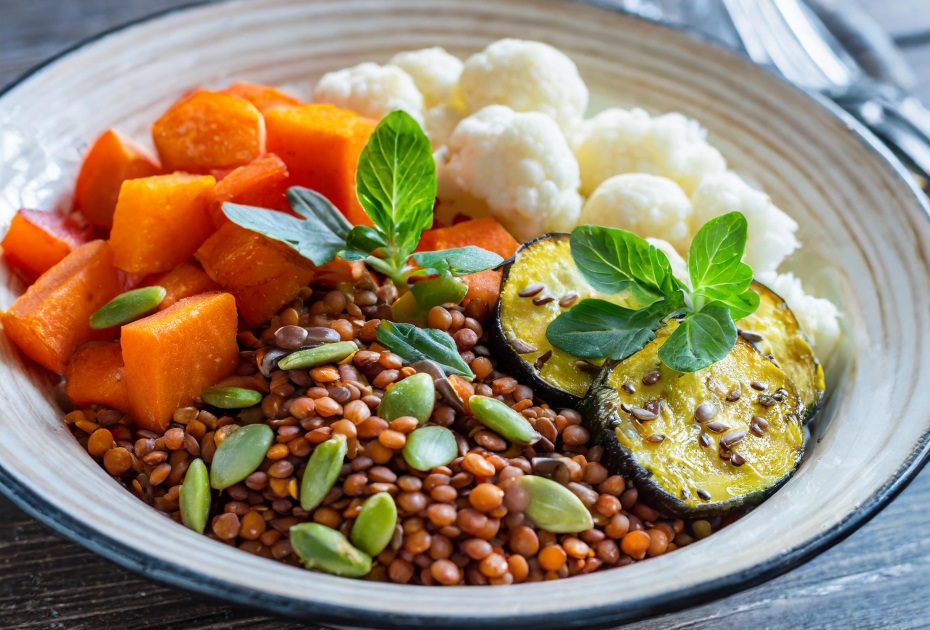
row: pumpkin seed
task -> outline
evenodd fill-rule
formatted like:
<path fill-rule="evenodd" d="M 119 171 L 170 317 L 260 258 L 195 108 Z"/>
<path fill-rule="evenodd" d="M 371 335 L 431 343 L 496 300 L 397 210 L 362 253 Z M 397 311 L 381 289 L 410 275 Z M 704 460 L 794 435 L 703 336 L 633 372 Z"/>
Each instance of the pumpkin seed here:
<path fill-rule="evenodd" d="M 338 531 L 317 523 L 304 523 L 290 528 L 290 540 L 292 548 L 308 569 L 316 569 L 339 576 L 352 577 L 361 577 L 368 574 L 372 567 L 372 558 L 364 552 L 356 548 Z"/>
<path fill-rule="evenodd" d="M 358 346 L 353 342 L 347 341 L 329 343 L 315 347 L 296 351 L 279 360 L 278 367 L 283 370 L 306 369 L 329 363 L 340 361 L 358 351 Z"/>
<path fill-rule="evenodd" d="M 90 316 L 90 328 L 95 329 L 104 329 L 128 323 L 153 310 L 163 301 L 167 293 L 166 288 L 159 286 L 150 286 L 128 291 L 114 298 Z"/>
<path fill-rule="evenodd" d="M 242 427 L 227 437 L 217 448 L 212 461 L 210 471 L 211 485 L 214 489 L 223 490 L 243 480 L 259 468 L 274 440 L 274 431 L 266 424 L 255 424 Z"/>
<path fill-rule="evenodd" d="M 204 532 L 209 514 L 211 503 L 210 484 L 208 472 L 204 461 L 198 458 L 192 461 L 188 468 L 180 489 L 179 505 L 182 522 L 189 528 L 199 533 Z"/>
<path fill-rule="evenodd" d="M 536 432 L 526 418 L 499 400 L 483 396 L 472 396 L 468 402 L 472 415 L 484 425 L 514 444 L 525 445 L 531 445 L 540 440 L 542 436 Z"/>
<path fill-rule="evenodd" d="M 388 546 L 394 534 L 397 521 L 397 509 L 393 498 L 388 492 L 380 492 L 373 495 L 364 502 L 350 532 L 350 541 L 358 548 L 372 556 L 377 556 Z"/>
<path fill-rule="evenodd" d="M 383 396 L 378 408 L 378 416 L 389 422 L 399 417 L 410 416 L 417 418 L 420 424 L 424 423 L 431 417 L 435 403 L 436 391 L 433 377 L 427 373 L 417 373 L 394 384 Z"/>
<path fill-rule="evenodd" d="M 590 513 L 578 497 L 572 491 L 556 482 L 543 477 L 532 475 L 520 476 L 520 482 L 530 495 L 530 501 L 525 513 L 539 528 L 556 534 L 567 533 L 578 533 L 593 527 L 593 521 Z"/>
<path fill-rule="evenodd" d="M 202 391 L 200 396 L 203 402 L 214 407 L 225 409 L 240 409 L 254 406 L 262 402 L 262 394 L 257 391 L 249 389 L 236 387 L 211 387 Z"/>
<path fill-rule="evenodd" d="M 333 487 L 341 470 L 347 450 L 347 440 L 343 434 L 335 434 L 329 439 L 317 446 L 311 454 L 301 481 L 300 498 L 302 509 L 308 511 L 317 508 Z"/>
<path fill-rule="evenodd" d="M 409 434 L 402 451 L 403 458 L 410 467 L 420 471 L 427 472 L 437 467 L 447 465 L 459 455 L 457 443 L 454 432 L 444 427 L 432 425 L 418 428 Z"/>

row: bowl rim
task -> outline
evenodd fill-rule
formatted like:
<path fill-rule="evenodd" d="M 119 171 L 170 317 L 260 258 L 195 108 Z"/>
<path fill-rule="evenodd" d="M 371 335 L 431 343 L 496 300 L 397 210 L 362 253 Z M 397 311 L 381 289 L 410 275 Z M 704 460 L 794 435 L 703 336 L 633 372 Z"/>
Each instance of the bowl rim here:
<path fill-rule="evenodd" d="M 328 623 L 367 623 L 372 627 L 407 628 L 429 622 L 433 627 L 460 630 L 473 630 L 475 622 L 502 628 L 532 624 L 541 628 L 579 627 L 575 611 L 487 616 L 478 614 L 449 617 L 414 615 L 381 615 L 331 603 L 313 602 L 284 595 L 270 596 L 232 582 L 181 567 L 172 562 L 139 551 L 100 530 L 94 529 L 34 492 L 3 467 L 0 460 L 0 492 L 24 512 L 61 535 L 104 558 L 143 577 L 174 588 L 213 597 L 235 606 L 297 619 Z M 605 605 L 588 611 L 586 627 L 598 628 L 650 618 L 707 603 L 750 589 L 787 572 L 845 540 L 894 500 L 930 462 L 930 423 L 907 457 L 886 482 L 834 527 L 748 569 L 693 587 L 681 588 L 669 594 L 644 597 L 637 601 Z M 798 92 L 839 121 L 908 188 L 930 222 L 930 202 L 903 164 L 869 129 L 825 96 L 793 84 L 772 69 L 754 64 L 744 52 L 731 48 L 722 41 L 689 25 L 674 24 L 667 20 L 639 15 L 605 0 L 555 0 L 586 5 L 674 30 L 761 72 L 770 79 Z M 75 52 L 113 35 L 175 14 L 212 5 L 219 6 L 236 0 L 196 0 L 157 11 L 116 25 L 78 41 L 27 70 L 0 88 L 0 99 L 28 80 Z"/>

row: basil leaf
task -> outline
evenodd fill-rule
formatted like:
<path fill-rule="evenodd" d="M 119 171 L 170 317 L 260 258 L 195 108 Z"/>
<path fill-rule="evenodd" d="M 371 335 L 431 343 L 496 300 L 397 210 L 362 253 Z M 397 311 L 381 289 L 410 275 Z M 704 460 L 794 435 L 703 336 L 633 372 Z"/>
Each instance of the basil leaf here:
<path fill-rule="evenodd" d="M 708 305 L 701 312 L 688 314 L 659 349 L 658 356 L 668 367 L 680 372 L 694 372 L 704 368 L 726 357 L 736 343 L 737 333 L 736 327 L 727 308 L 719 305 Z"/>
<path fill-rule="evenodd" d="M 636 301 L 642 306 L 646 306 L 672 294 L 676 286 L 669 261 L 666 255 L 643 239 L 625 230 L 589 225 L 577 227 L 572 233 L 570 239 L 571 254 L 576 265 L 590 285 L 601 292 L 614 294 L 629 290 Z"/>
<path fill-rule="evenodd" d="M 447 303 L 460 303 L 468 290 L 468 285 L 448 274 L 412 283 L 410 290 L 392 304 L 392 310 L 395 320 L 404 322 L 425 325 L 430 308 Z"/>
<path fill-rule="evenodd" d="M 306 220 L 298 219 L 282 212 L 225 202 L 222 210 L 229 220 L 240 226 L 286 244 L 296 250 L 300 255 L 318 266 L 332 260 L 345 249 L 345 240 L 328 228 L 326 222 L 311 214 L 306 215 Z"/>
<path fill-rule="evenodd" d="M 757 309 L 761 301 L 759 295 L 751 288 L 747 288 L 744 292 L 737 295 L 730 295 L 726 299 L 722 299 L 711 302 L 701 310 L 706 310 L 707 306 L 715 305 L 728 308 L 732 320 L 736 321 L 754 313 Z"/>
<path fill-rule="evenodd" d="M 392 257 L 398 259 L 407 257 L 415 249 L 423 231 L 431 225 L 437 190 L 436 169 L 429 140 L 418 123 L 406 112 L 398 110 L 387 115 L 378 125 L 361 153 L 356 174 L 356 183 L 358 199 L 375 226 L 385 237 Z"/>
<path fill-rule="evenodd" d="M 640 310 L 631 310 L 601 299 L 586 299 L 561 314 L 550 323 L 546 331 L 546 338 L 555 347 L 573 356 L 586 359 L 603 358 L 622 360 L 638 351 L 655 338 L 655 330 L 660 327 L 668 306 L 662 301 Z"/>
<path fill-rule="evenodd" d="M 324 226 L 326 230 L 345 240 L 353 226 L 345 217 L 340 210 L 325 197 L 319 193 L 305 187 L 293 186 L 286 191 L 286 196 L 291 209 L 296 213 L 308 220 L 315 219 Z"/>
<path fill-rule="evenodd" d="M 366 226 L 354 226 L 348 234 L 346 238 L 346 245 L 347 249 L 368 255 L 388 245 L 381 233 L 372 227 Z"/>
<path fill-rule="evenodd" d="M 466 275 L 476 273 L 497 267 L 502 264 L 504 259 L 497 254 L 476 246 L 468 246 L 464 247 L 435 251 L 414 253 L 413 258 L 418 265 L 435 273 L 442 274 L 448 272 L 454 275 Z"/>
<path fill-rule="evenodd" d="M 703 287 L 694 292 L 695 311 L 702 311 L 707 304 L 720 303 L 730 308 L 731 316 L 734 320 L 739 319 L 755 312 L 760 302 L 758 294 L 750 288 L 753 278 L 752 269 L 744 263 L 739 263 L 736 270 L 727 283 Z"/>
<path fill-rule="evenodd" d="M 461 357 L 454 341 L 449 334 L 438 329 L 422 328 L 412 325 L 382 320 L 376 331 L 377 341 L 400 356 L 408 363 L 424 360 L 430 360 L 437 364 L 448 375 L 456 374 L 471 380 L 474 376 L 467 364 Z"/>
<path fill-rule="evenodd" d="M 748 227 L 745 217 L 740 212 L 732 212 L 713 219 L 704 224 L 695 236 L 689 249 L 688 266 L 693 290 L 695 294 L 705 287 L 723 287 L 727 285 L 740 284 L 748 277 L 750 283 L 752 278 L 751 268 L 741 262 L 746 246 Z M 745 285 L 729 290 L 730 293 L 740 293 L 749 285 L 747 281 Z"/>

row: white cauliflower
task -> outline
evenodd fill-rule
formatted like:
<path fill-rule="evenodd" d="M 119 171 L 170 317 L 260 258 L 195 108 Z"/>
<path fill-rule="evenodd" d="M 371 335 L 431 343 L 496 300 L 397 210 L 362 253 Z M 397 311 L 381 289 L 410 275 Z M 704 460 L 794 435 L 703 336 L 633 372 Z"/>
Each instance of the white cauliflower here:
<path fill-rule="evenodd" d="M 371 62 L 367 62 L 349 68 L 327 73 L 322 77 L 313 90 L 313 101 L 320 103 L 328 103 L 377 120 L 395 110 L 404 110 L 417 120 L 422 121 L 424 104 L 423 97 L 410 76 L 397 66 L 389 65 L 382 66 Z"/>
<path fill-rule="evenodd" d="M 691 286 L 689 270 L 686 262 L 672 244 L 665 240 L 654 238 L 645 238 L 649 243 L 667 255 L 670 262 L 673 275 L 687 286 Z"/>
<path fill-rule="evenodd" d="M 752 267 L 756 275 L 775 271 L 784 259 L 801 246 L 795 234 L 799 226 L 793 219 L 773 204 L 767 195 L 751 187 L 732 171 L 707 176 L 695 190 L 691 197 L 694 210 L 693 229 L 695 233 L 704 223 L 713 218 L 734 211 L 740 211 L 748 222 L 748 237 L 744 261 Z"/>
<path fill-rule="evenodd" d="M 583 122 L 576 131 L 573 138 L 574 151 L 582 173 L 582 194 L 590 194 L 603 182 L 614 175 L 637 172 L 663 176 L 676 181 L 688 195 L 706 175 L 724 171 L 727 165 L 721 154 L 706 141 L 706 132 L 696 121 L 678 113 L 669 113 L 654 117 L 640 109 L 627 110 L 612 107 Z"/>
<path fill-rule="evenodd" d="M 581 78 L 575 65 L 565 54 L 553 47 L 539 42 L 511 39 L 502 39 L 491 44 L 481 52 L 473 55 L 465 61 L 458 88 L 458 93 L 468 115 L 484 107 L 496 104 L 505 105 L 518 112 L 540 112 L 555 119 L 566 132 L 581 121 L 588 104 L 588 89 Z"/>
<path fill-rule="evenodd" d="M 427 109 L 440 105 L 452 102 L 463 67 L 463 62 L 440 47 L 434 47 L 425 49 L 398 53 L 390 60 L 389 64 L 399 67 L 407 73 L 413 80 L 423 97 L 424 105 Z"/>
<path fill-rule="evenodd" d="M 679 251 L 687 251 L 691 238 L 692 206 L 687 196 L 678 184 L 665 177 L 640 173 L 629 173 L 611 177 L 600 184 L 583 205 L 579 220 L 580 224 L 591 224 L 625 229 L 644 238 L 652 237 L 665 239 Z"/>
<path fill-rule="evenodd" d="M 437 165 L 437 201 L 434 211 L 434 216 L 440 223 L 450 225 L 454 223 L 456 218 L 462 215 L 472 218 L 481 218 L 489 215 L 490 211 L 486 202 L 465 190 L 457 183 L 455 173 L 450 169 L 442 167 L 448 160 L 448 147 L 443 146 L 434 152 L 434 159 Z"/>
<path fill-rule="evenodd" d="M 791 273 L 782 274 L 770 273 L 757 275 L 757 279 L 783 298 L 796 317 L 802 329 L 810 338 L 820 359 L 824 361 L 829 358 L 837 346 L 841 333 L 839 320 L 841 316 L 836 306 L 828 300 L 807 294 L 803 289 L 801 281 Z"/>
<path fill-rule="evenodd" d="M 450 136 L 463 117 L 462 113 L 453 104 L 442 104 L 427 110 L 424 116 L 424 127 L 433 148 L 435 150 L 447 144 Z"/>
<path fill-rule="evenodd" d="M 449 141 L 448 150 L 440 163 L 441 178 L 451 178 L 459 188 L 487 203 L 490 214 L 496 218 L 520 241 L 526 241 L 549 231 L 567 231 L 576 226 L 582 200 L 577 190 L 579 183 L 578 166 L 565 139 L 558 126 L 551 118 L 536 112 L 516 112 L 506 106 L 494 105 L 483 109 L 459 123 Z"/>

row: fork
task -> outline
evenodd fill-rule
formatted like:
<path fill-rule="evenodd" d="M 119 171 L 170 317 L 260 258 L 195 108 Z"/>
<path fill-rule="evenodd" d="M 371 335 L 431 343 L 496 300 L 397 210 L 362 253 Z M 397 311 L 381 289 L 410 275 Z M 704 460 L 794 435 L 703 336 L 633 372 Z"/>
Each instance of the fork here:
<path fill-rule="evenodd" d="M 874 80 L 868 76 L 812 10 L 800 0 L 722 0 L 748 55 L 755 63 L 774 69 L 797 86 L 822 93 L 855 117 L 882 139 L 909 167 L 925 180 L 930 179 L 930 112 L 913 97 L 897 87 Z"/>

